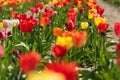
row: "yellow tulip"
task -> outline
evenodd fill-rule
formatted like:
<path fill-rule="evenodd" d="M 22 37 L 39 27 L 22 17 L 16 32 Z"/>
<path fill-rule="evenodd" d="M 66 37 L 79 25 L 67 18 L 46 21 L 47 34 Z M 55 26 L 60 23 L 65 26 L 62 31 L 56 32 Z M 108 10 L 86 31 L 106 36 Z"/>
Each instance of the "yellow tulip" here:
<path fill-rule="evenodd" d="M 78 1 L 78 6 L 79 8 L 82 7 L 82 2 L 80 1 Z"/>
<path fill-rule="evenodd" d="M 94 19 L 95 25 L 98 27 L 100 23 L 105 23 L 106 22 L 105 18 L 99 17 L 98 17 Z"/>
<path fill-rule="evenodd" d="M 27 77 L 26 80 L 41 80 L 41 77 L 39 72 L 35 71 L 31 72 L 30 72 Z"/>
<path fill-rule="evenodd" d="M 64 37 L 58 36 L 56 40 L 57 44 L 63 46 L 64 46 L 68 49 L 70 49 L 73 45 L 72 41 L 72 37 Z"/>
<path fill-rule="evenodd" d="M 81 24 L 80 24 L 82 29 L 87 29 L 89 24 L 87 23 L 89 22 L 81 22 Z"/>
<path fill-rule="evenodd" d="M 3 28 L 3 24 L 4 23 L 0 22 L 0 29 Z"/>
<path fill-rule="evenodd" d="M 55 72 L 49 70 L 45 70 L 39 73 L 37 72 L 33 72 L 29 73 L 26 79 L 27 80 L 66 80 L 65 76 L 63 74 Z"/>
<path fill-rule="evenodd" d="M 67 49 L 69 49 L 73 46 L 72 37 L 67 37 L 65 38 L 66 44 Z"/>
<path fill-rule="evenodd" d="M 58 0 L 53 0 L 52 3 L 54 4 L 58 2 Z"/>
<path fill-rule="evenodd" d="M 57 44 L 63 46 L 67 45 L 66 44 L 65 37 L 58 36 L 56 40 Z"/>
<path fill-rule="evenodd" d="M 8 2 L 6 1 L 2 4 L 4 5 L 8 5 Z"/>
<path fill-rule="evenodd" d="M 93 19 L 93 14 L 92 13 L 88 13 L 88 19 Z"/>

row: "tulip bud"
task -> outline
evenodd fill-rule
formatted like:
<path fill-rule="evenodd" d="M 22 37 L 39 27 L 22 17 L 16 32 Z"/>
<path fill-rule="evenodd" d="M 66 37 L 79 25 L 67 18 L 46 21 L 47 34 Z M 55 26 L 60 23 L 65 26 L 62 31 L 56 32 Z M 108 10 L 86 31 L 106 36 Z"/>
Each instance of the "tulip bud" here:
<path fill-rule="evenodd" d="M 84 8 L 82 7 L 80 7 L 80 13 L 82 14 L 84 12 Z"/>
<path fill-rule="evenodd" d="M 20 54 L 18 50 L 16 48 L 15 50 L 14 48 L 13 53 L 18 59 L 20 56 Z"/>

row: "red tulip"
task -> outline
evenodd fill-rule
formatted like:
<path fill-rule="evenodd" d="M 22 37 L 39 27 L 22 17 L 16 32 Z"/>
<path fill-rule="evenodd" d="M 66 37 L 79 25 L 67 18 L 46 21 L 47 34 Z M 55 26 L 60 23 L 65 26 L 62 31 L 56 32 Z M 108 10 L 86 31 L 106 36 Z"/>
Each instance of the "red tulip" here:
<path fill-rule="evenodd" d="M 79 7 L 81 8 L 79 9 L 81 14 L 84 12 L 84 8 L 83 7 Z"/>
<path fill-rule="evenodd" d="M 38 13 L 38 8 L 33 8 L 35 7 L 31 8 L 30 7 L 30 11 L 33 13 Z"/>
<path fill-rule="evenodd" d="M 20 20 L 26 20 L 27 19 L 27 15 L 25 14 L 20 14 Z"/>
<path fill-rule="evenodd" d="M 120 57 L 118 57 L 117 61 L 119 68 L 120 66 Z"/>
<path fill-rule="evenodd" d="M 72 30 L 75 29 L 76 25 L 71 21 L 73 20 L 69 20 L 67 23 L 67 28 L 68 30 Z"/>
<path fill-rule="evenodd" d="M 0 11 L 2 11 L 2 3 L 0 3 Z"/>
<path fill-rule="evenodd" d="M 101 15 L 104 13 L 104 9 L 99 6 L 97 6 L 97 13 Z"/>
<path fill-rule="evenodd" d="M 30 23 L 27 21 L 22 21 L 20 24 L 20 29 L 21 31 L 26 33 L 27 32 L 31 32 L 34 26 L 33 27 L 32 23 Z"/>
<path fill-rule="evenodd" d="M 120 38 L 120 22 L 116 22 L 114 26 L 114 30 L 116 35 Z"/>
<path fill-rule="evenodd" d="M 77 5 L 79 1 L 80 1 L 82 4 L 83 0 L 74 0 L 74 4 L 76 4 Z"/>
<path fill-rule="evenodd" d="M 43 9 L 42 8 L 44 7 L 44 3 L 42 2 L 40 2 L 34 6 L 37 8 Z"/>
<path fill-rule="evenodd" d="M 13 18 L 17 18 L 18 14 L 18 11 L 12 11 L 11 16 Z"/>
<path fill-rule="evenodd" d="M 46 67 L 46 69 L 60 73 L 64 75 L 65 75 L 66 79 L 67 80 L 78 80 L 78 73 L 76 69 L 77 67 L 76 63 L 72 62 L 51 62 L 53 63 L 49 63 Z"/>
<path fill-rule="evenodd" d="M 48 17 L 50 19 L 52 15 L 51 14 L 47 12 L 43 12 L 42 15 L 44 17 Z"/>
<path fill-rule="evenodd" d="M 100 23 L 98 27 L 99 32 L 104 33 L 107 29 L 109 25 L 110 24 L 104 23 Z"/>
<path fill-rule="evenodd" d="M 120 43 L 118 43 L 116 47 L 116 53 L 119 58 L 120 56 Z"/>
<path fill-rule="evenodd" d="M 64 57 L 66 55 L 67 51 L 66 47 L 60 46 L 61 45 L 56 45 L 52 47 L 52 51 L 54 56 L 59 57 Z"/>
<path fill-rule="evenodd" d="M 21 54 L 19 58 L 19 61 L 20 67 L 23 73 L 29 73 L 31 71 L 36 69 L 40 62 L 41 58 L 40 54 L 36 52 L 32 51 L 30 52 L 29 52 L 26 54 Z"/>

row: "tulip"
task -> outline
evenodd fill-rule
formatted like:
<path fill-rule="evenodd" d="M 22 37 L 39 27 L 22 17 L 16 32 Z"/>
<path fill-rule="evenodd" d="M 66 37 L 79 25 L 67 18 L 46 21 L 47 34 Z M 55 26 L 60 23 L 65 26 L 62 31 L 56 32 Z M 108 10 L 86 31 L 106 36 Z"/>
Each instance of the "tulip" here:
<path fill-rule="evenodd" d="M 64 46 L 68 49 L 70 49 L 73 45 L 72 41 L 72 37 L 68 36 L 70 37 L 64 37 L 58 36 L 56 40 L 56 41 L 58 45 Z"/>
<path fill-rule="evenodd" d="M 61 73 L 56 72 L 51 70 L 44 70 L 41 72 L 33 71 L 29 73 L 26 79 L 27 80 L 66 80 L 65 76 Z"/>
<path fill-rule="evenodd" d="M 116 35 L 120 38 L 120 22 L 116 22 L 114 26 L 114 31 Z"/>
<path fill-rule="evenodd" d="M 4 28 L 3 27 L 3 23 L 1 21 L 0 23 L 0 29 Z"/>
<path fill-rule="evenodd" d="M 39 64 L 41 60 L 41 57 L 39 53 L 34 51 L 30 51 L 32 52 L 28 52 L 27 54 L 21 54 L 19 57 L 19 62 L 20 68 L 23 73 L 27 73 L 31 72 L 31 71 L 36 69 Z"/>
<path fill-rule="evenodd" d="M 62 34 L 63 30 L 57 27 L 56 26 L 53 30 L 53 35 L 57 37 L 58 36 Z"/>
<path fill-rule="evenodd" d="M 52 47 L 52 51 L 54 56 L 59 57 L 64 57 L 66 55 L 67 51 L 66 47 L 58 45 L 56 45 Z"/>
<path fill-rule="evenodd" d="M 87 23 L 89 22 L 81 22 L 81 24 L 80 24 L 82 29 L 87 29 L 89 24 Z"/>
<path fill-rule="evenodd" d="M 18 11 L 12 11 L 11 14 L 12 19 L 13 18 L 17 18 L 18 14 Z"/>
<path fill-rule="evenodd" d="M 95 25 L 98 27 L 100 23 L 105 23 L 106 22 L 105 18 L 99 17 L 98 17 L 94 19 Z"/>
<path fill-rule="evenodd" d="M 5 28 L 9 28 L 7 27 L 11 26 L 9 20 L 4 20 L 2 21 L 4 29 Z"/>
<path fill-rule="evenodd" d="M 81 8 L 79 9 L 81 14 L 84 12 L 84 8 L 83 7 L 79 7 Z"/>
<path fill-rule="evenodd" d="M 102 33 L 104 33 L 107 29 L 109 25 L 110 24 L 104 23 L 100 23 L 98 27 L 98 31 Z"/>
<path fill-rule="evenodd" d="M 104 13 L 104 9 L 99 6 L 97 6 L 97 13 L 101 15 Z"/>
<path fill-rule="evenodd" d="M 49 23 L 50 25 L 49 18 L 47 17 L 41 17 L 40 20 L 40 26 L 44 27 L 48 25 Z"/>
<path fill-rule="evenodd" d="M 5 40 L 7 38 L 7 34 L 5 30 L 1 30 L 0 33 L 0 40 Z"/>
<path fill-rule="evenodd" d="M 65 76 L 66 80 L 78 80 L 78 73 L 76 69 L 77 68 L 77 64 L 73 62 L 68 62 L 58 61 L 54 61 L 56 62 L 48 63 L 46 66 L 46 70 L 50 70 L 55 72 L 63 74 Z"/>
<path fill-rule="evenodd" d="M 81 32 L 74 30 L 76 31 L 72 31 L 72 33 L 73 45 L 78 48 L 83 47 L 81 46 L 85 45 L 87 38 L 87 32 L 85 31 L 81 31 Z"/>
<path fill-rule="evenodd" d="M 69 20 L 67 23 L 67 28 L 68 30 L 72 30 L 75 29 L 76 25 L 74 24 L 72 20 Z"/>

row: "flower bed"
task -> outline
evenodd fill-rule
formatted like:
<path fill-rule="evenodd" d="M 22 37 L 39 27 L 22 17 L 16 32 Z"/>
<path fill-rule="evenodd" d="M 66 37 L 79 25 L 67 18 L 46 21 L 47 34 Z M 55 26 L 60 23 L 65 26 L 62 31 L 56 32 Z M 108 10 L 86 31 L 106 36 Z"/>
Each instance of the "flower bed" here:
<path fill-rule="evenodd" d="M 6 3 L 2 2 L 0 10 L 2 14 L 0 14 L 1 18 L 0 21 L 0 38 L 1 42 L 0 49 L 0 80 L 10 80 L 8 79 L 15 80 L 77 80 L 81 78 L 84 80 L 92 79 L 90 80 L 115 80 L 119 79 L 119 71 L 120 73 L 116 59 L 118 59 L 118 63 L 120 63 L 119 57 L 120 49 L 119 44 L 117 44 L 116 55 L 115 52 L 109 51 L 108 48 L 116 44 L 112 42 L 107 41 L 108 38 L 106 34 L 107 33 L 111 32 L 111 30 L 108 30 L 109 25 L 106 20 L 103 14 L 105 10 L 99 6 L 96 2 L 96 0 L 64 0 L 58 1 L 60 0 L 45 1 L 45 2 L 37 0 L 25 0 L 28 2 L 19 2 L 15 4 L 16 1 L 11 1 L 11 6 L 9 2 Z M 120 24 L 119 22 L 115 24 L 115 32 L 118 37 L 120 33 L 119 30 Z M 89 71 L 88 68 L 92 68 Z"/>

